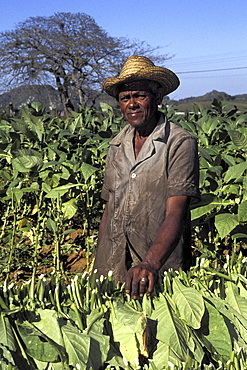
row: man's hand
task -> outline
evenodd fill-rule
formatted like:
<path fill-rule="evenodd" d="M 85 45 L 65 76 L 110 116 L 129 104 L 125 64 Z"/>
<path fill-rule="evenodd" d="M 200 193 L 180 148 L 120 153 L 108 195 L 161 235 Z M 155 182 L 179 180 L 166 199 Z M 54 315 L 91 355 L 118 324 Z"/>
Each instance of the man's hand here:
<path fill-rule="evenodd" d="M 126 283 L 125 287 L 126 293 L 131 295 L 133 299 L 137 299 L 139 295 L 141 298 L 145 294 L 150 295 L 153 291 L 158 272 L 150 264 L 146 262 L 141 262 L 141 263 L 129 269 L 126 275 Z"/>
<path fill-rule="evenodd" d="M 155 281 L 159 270 L 163 265 L 174 249 L 178 242 L 182 232 L 184 215 L 189 206 L 190 198 L 186 196 L 175 196 L 167 199 L 166 204 L 166 217 L 160 228 L 153 244 L 149 249 L 143 261 L 137 265 L 128 270 L 126 277 L 126 293 L 130 294 L 136 300 L 138 296 L 142 296 L 145 294 L 150 295 L 154 288 Z"/>

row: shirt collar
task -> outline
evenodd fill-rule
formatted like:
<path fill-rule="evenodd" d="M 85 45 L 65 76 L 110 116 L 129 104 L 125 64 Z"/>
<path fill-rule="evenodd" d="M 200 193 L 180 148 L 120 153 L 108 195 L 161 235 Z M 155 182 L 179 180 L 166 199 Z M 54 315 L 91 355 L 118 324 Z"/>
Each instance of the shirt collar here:
<path fill-rule="evenodd" d="M 108 143 L 111 145 L 120 145 L 123 139 L 127 139 L 127 137 L 133 138 L 134 134 L 134 128 L 128 124 L 120 131 L 121 132 Z M 150 136 L 152 140 L 156 140 L 163 137 L 164 135 L 164 128 L 167 124 L 167 120 L 166 116 L 162 113 L 161 114 L 159 120 L 156 126 L 153 131 L 149 136 Z"/>

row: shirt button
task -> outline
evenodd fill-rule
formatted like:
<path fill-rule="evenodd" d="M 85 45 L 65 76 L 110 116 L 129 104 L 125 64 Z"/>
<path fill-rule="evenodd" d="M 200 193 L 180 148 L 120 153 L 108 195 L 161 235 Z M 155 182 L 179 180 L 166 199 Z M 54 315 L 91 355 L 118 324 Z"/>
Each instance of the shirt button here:
<path fill-rule="evenodd" d="M 136 176 L 136 173 L 132 173 L 131 176 L 132 178 L 136 178 L 137 174 Z"/>

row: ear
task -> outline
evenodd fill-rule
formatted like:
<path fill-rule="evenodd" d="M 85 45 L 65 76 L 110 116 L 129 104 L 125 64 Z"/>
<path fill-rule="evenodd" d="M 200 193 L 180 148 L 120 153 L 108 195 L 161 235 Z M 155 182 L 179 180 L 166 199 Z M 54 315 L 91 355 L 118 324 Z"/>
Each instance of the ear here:
<path fill-rule="evenodd" d="M 161 87 L 157 89 L 156 94 L 156 102 L 158 105 L 162 103 L 163 98 L 165 94 L 164 93 L 164 89 L 165 88 Z"/>

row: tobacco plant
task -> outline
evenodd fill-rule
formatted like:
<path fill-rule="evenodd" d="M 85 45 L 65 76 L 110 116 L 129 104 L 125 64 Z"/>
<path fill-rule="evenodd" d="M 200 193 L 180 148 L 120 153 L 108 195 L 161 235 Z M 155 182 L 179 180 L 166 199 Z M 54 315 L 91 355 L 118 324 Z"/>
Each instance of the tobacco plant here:
<path fill-rule="evenodd" d="M 103 103 L 100 110 L 81 106 L 81 112 L 73 112 L 69 118 L 54 117 L 45 113 L 40 104 L 34 103 L 29 107 L 23 107 L 19 118 L 2 119 L 0 123 L 0 157 L 1 247 L 0 258 L 4 267 L 3 272 L 8 274 L 18 271 L 28 272 L 30 265 L 38 266 L 40 257 L 45 265 L 62 271 L 68 254 L 85 250 L 88 261 L 87 267 L 90 263 L 90 255 L 93 255 L 99 222 L 103 207 L 100 197 L 106 155 L 109 141 L 125 125 L 118 111 Z M 203 200 L 192 209 L 193 231 L 193 239 L 195 250 L 217 263 L 224 263 L 225 255 L 246 248 L 247 232 L 247 163 L 246 159 L 247 147 L 247 133 L 246 120 L 247 114 L 238 112 L 237 108 L 222 107 L 220 102 L 214 101 L 211 109 L 202 110 L 195 105 L 194 112 L 181 115 L 171 108 L 163 109 L 170 119 L 191 132 L 198 140 L 200 160 L 200 186 Z M 71 236 L 77 232 L 76 240 Z"/>
<path fill-rule="evenodd" d="M 203 251 L 208 258 L 213 258 L 224 259 L 224 254 L 231 253 L 232 250 L 246 249 L 247 245 L 247 113 L 239 113 L 237 107 L 224 106 L 219 102 L 215 100 L 212 104 L 212 108 L 204 111 L 195 105 L 193 112 L 182 115 L 176 115 L 174 111 L 167 112 L 170 118 L 197 137 L 200 160 L 200 187 L 202 195 L 202 200 L 192 211 L 192 215 L 195 244 L 199 250 Z"/>
<path fill-rule="evenodd" d="M 98 224 L 103 208 L 100 197 L 104 163 L 110 137 L 117 129 L 118 118 L 113 125 L 112 119 L 113 111 L 104 118 L 103 111 L 109 112 L 110 107 L 102 105 L 102 110 L 98 113 L 86 107 L 82 112 L 73 112 L 71 117 L 64 119 L 45 114 L 39 104 L 33 103 L 30 108 L 22 107 L 20 118 L 14 118 L 0 121 L 0 183 L 1 191 L 0 195 L 1 213 L 1 241 L 0 260 L 4 267 L 1 273 L 7 273 L 7 277 L 16 270 L 25 273 L 31 272 L 35 275 L 38 265 L 42 262 L 47 268 L 52 266 L 56 271 L 63 271 L 62 257 L 81 250 L 87 251 L 90 240 L 94 240 L 97 234 Z M 76 242 L 70 239 L 70 234 L 79 230 L 80 237 Z M 53 260 L 46 258 L 46 250 L 52 250 Z"/>
<path fill-rule="evenodd" d="M 27 107 L 23 107 L 19 118 L 2 119 L 0 123 L 0 163 L 1 241 L 0 258 L 2 266 L 2 274 L 9 276 L 23 277 L 43 267 L 62 272 L 67 268 L 67 256 L 76 252 L 85 251 L 88 269 L 94 252 L 99 221 L 104 207 L 100 199 L 105 160 L 109 141 L 123 126 L 124 122 L 118 111 L 103 103 L 100 110 L 81 106 L 81 112 L 72 112 L 69 118 L 56 117 L 45 113 L 40 104 L 34 103 Z M 196 106 L 192 113 L 179 114 L 172 108 L 163 108 L 169 119 L 189 130 L 198 140 L 200 160 L 200 186 L 203 200 L 192 209 L 193 231 L 193 241 L 196 256 L 199 253 L 211 260 L 213 264 L 224 263 L 225 255 L 241 249 L 244 253 L 247 237 L 247 163 L 246 159 L 247 147 L 247 133 L 246 120 L 247 114 L 238 112 L 237 108 L 222 107 L 220 102 L 214 101 L 211 109 L 203 110 Z"/>
<path fill-rule="evenodd" d="M 0 369 L 87 369 L 123 369 L 184 370 L 201 369 L 230 370 L 247 369 L 246 276 L 247 202 L 246 158 L 247 148 L 246 114 L 214 101 L 211 109 L 203 110 L 196 106 L 192 113 L 176 114 L 173 108 L 162 107 L 170 119 L 190 131 L 198 139 L 200 160 L 200 186 L 203 200 L 192 211 L 194 255 L 200 254 L 200 258 L 195 258 L 195 266 L 187 273 L 169 271 L 157 281 L 156 291 L 152 297 L 133 301 L 124 293 L 124 286 L 113 282 L 111 274 L 96 281 L 94 273 L 89 277 L 99 222 L 104 207 L 100 199 L 105 160 L 109 141 L 125 125 L 121 115 L 106 104 L 102 104 L 99 110 L 83 107 L 66 118 L 56 117 L 46 113 L 38 103 L 22 108 L 19 118 L 2 116 L 0 123 L 0 280 Z M 81 271 L 73 278 L 69 275 L 67 258 L 70 254 L 84 250 L 87 261 L 85 272 Z"/>
<path fill-rule="evenodd" d="M 201 259 L 197 259 L 197 264 L 189 273 L 169 271 L 157 281 L 155 292 L 151 297 L 144 296 L 138 300 L 131 300 L 124 292 L 124 286 L 113 282 L 110 272 L 108 277 L 96 280 L 94 272 L 90 281 L 87 273 L 68 280 L 66 285 L 64 279 L 56 280 L 55 275 L 48 279 L 44 275 L 40 276 L 34 290 L 30 281 L 23 282 L 18 285 L 6 284 L 0 289 L 0 323 L 1 363 L 2 369 L 75 369 L 90 370 L 115 369 L 190 370 L 228 370 L 247 369 L 247 322 L 246 318 L 247 296 L 246 284 L 247 260 L 239 256 L 233 260 L 228 259 L 223 268 L 211 272 Z"/>

